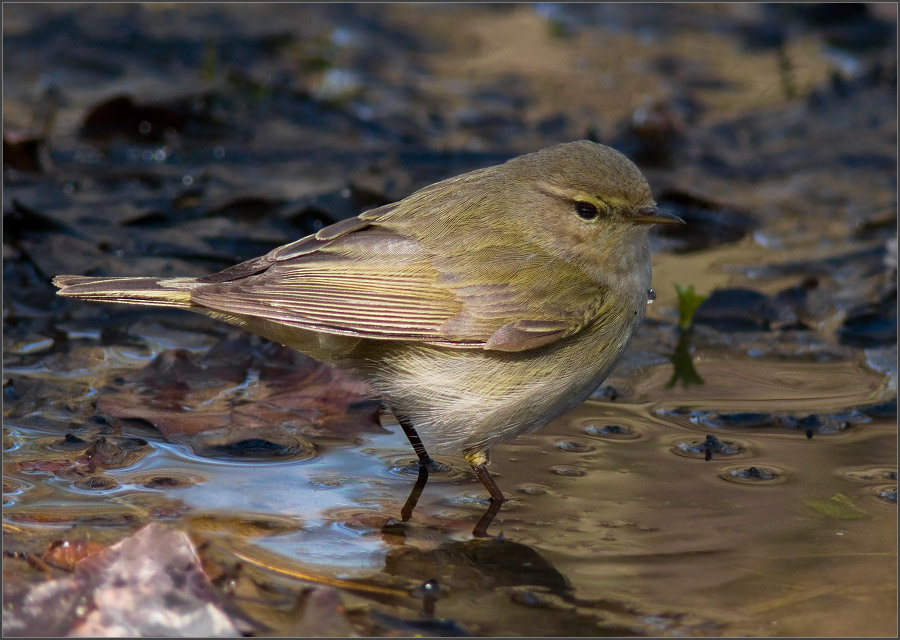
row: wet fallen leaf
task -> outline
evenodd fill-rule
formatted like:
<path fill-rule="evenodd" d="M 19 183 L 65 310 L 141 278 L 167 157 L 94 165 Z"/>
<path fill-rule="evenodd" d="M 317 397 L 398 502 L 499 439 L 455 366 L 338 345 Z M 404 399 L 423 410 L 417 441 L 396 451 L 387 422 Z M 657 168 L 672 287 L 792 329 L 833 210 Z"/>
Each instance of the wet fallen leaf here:
<path fill-rule="evenodd" d="M 235 434 L 235 438 L 247 438 L 252 430 L 278 428 L 286 423 L 306 435 L 349 437 L 362 432 L 383 432 L 377 420 L 378 404 L 370 401 L 371 394 L 366 384 L 347 377 L 338 370 L 275 345 L 262 345 L 262 352 L 253 352 L 247 337 L 204 358 L 183 350 L 167 350 L 160 354 L 149 366 L 127 378 L 140 386 L 139 394 L 131 384 L 102 394 L 97 403 L 97 411 L 119 419 L 139 419 L 150 423 L 166 436 L 192 435 L 215 430 L 227 429 Z"/>
<path fill-rule="evenodd" d="M 49 564 L 69 571 L 73 570 L 80 561 L 87 557 L 103 550 L 104 546 L 90 540 L 82 539 L 71 540 L 67 539 L 63 540 L 59 540 L 51 544 L 47 551 L 43 554 L 42 559 Z"/>
<path fill-rule="evenodd" d="M 186 122 L 185 114 L 179 110 L 166 105 L 142 103 L 137 103 L 129 96 L 116 96 L 94 106 L 85 117 L 81 134 L 87 138 L 100 139 L 118 135 L 139 140 L 161 140 L 167 130 L 177 131 L 182 129 Z"/>
<path fill-rule="evenodd" d="M 43 170 L 40 154 L 40 147 L 43 141 L 41 138 L 34 137 L 16 136 L 4 134 L 2 142 L 3 156 L 3 163 L 5 167 L 9 167 L 20 171 L 37 173 Z"/>

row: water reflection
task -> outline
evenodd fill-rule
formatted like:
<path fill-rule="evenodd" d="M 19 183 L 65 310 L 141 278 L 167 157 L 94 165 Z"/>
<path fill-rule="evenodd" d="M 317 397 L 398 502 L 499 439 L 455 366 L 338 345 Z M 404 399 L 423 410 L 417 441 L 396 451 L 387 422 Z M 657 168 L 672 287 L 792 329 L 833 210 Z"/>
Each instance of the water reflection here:
<path fill-rule="evenodd" d="M 809 441 L 802 430 L 785 423 L 783 396 L 799 390 L 774 384 L 772 376 L 759 380 L 759 393 L 747 387 L 748 373 L 741 375 L 747 394 L 728 411 L 704 411 L 706 385 L 666 407 L 640 403 L 669 375 L 663 366 L 649 369 L 633 381 L 634 401 L 590 401 L 546 430 L 499 448 L 493 470 L 517 496 L 492 516 L 493 540 L 470 540 L 471 530 L 491 507 L 482 487 L 461 460 L 449 457 L 425 484 L 398 426 L 388 419 L 382 433 L 368 433 L 358 442 L 310 438 L 315 457 L 281 459 L 266 447 L 253 449 L 256 460 L 209 447 L 201 457 L 185 442 L 167 442 L 125 423 L 117 436 L 106 426 L 76 429 L 62 436 L 50 422 L 43 433 L 19 418 L 6 426 L 5 521 L 20 527 L 85 525 L 122 528 L 156 518 L 178 523 L 201 536 L 233 544 L 242 539 L 246 555 L 272 553 L 344 579 L 360 580 L 386 573 L 420 584 L 434 578 L 448 595 L 435 601 L 435 616 L 462 615 L 473 593 L 497 598 L 499 584 L 510 590 L 495 606 L 564 612 L 578 606 L 584 631 L 621 634 L 698 629 L 719 629 L 724 620 L 691 616 L 691 603 L 672 592 L 691 574 L 695 593 L 716 588 L 718 601 L 753 598 L 742 572 L 765 571 L 800 587 L 818 572 L 788 573 L 767 558 L 807 554 L 809 535 L 839 523 L 838 531 L 872 553 L 888 541 L 894 523 L 876 510 L 895 503 L 896 471 L 879 439 L 896 437 L 895 424 L 880 414 L 855 413 L 863 428 Z M 648 621 L 631 599 L 668 601 L 683 613 L 682 618 Z M 875 399 L 860 370 L 850 406 L 869 407 Z M 739 568 L 725 571 L 727 589 L 710 582 L 723 553 Z M 538 627 L 554 633 L 565 628 L 554 612 Z M 854 466 L 855 449 L 865 452 L 874 465 Z M 859 556 L 847 557 L 847 571 L 858 570 Z M 795 374 L 775 379 L 806 379 L 793 364 Z M 830 371 L 840 381 L 846 372 L 835 366 Z M 710 380 L 727 385 L 727 377 L 717 373 Z M 832 388 L 826 381 L 816 380 L 815 389 Z M 702 364 L 708 372 L 717 364 L 707 359 Z M 741 459 L 723 468 L 724 458 Z M 884 452 L 879 464 L 871 456 Z"/>

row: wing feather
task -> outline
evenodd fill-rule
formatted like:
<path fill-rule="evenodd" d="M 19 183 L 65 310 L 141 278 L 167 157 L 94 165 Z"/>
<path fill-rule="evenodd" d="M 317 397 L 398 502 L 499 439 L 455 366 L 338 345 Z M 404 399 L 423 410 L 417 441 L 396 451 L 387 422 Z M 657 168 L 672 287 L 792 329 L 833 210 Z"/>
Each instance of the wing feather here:
<path fill-rule="evenodd" d="M 456 190 L 440 190 L 432 186 L 402 201 L 341 222 L 256 259 L 200 280 L 204 284 L 191 290 L 192 302 L 216 312 L 259 317 L 293 327 L 380 339 L 416 341 L 457 347 L 507 351 L 531 350 L 570 336 L 594 320 L 605 299 L 605 291 L 575 266 L 547 255 L 510 229 L 486 226 L 479 210 Z M 466 244 L 448 230 L 447 214 L 466 224 Z M 476 180 L 462 176 L 461 186 Z"/>

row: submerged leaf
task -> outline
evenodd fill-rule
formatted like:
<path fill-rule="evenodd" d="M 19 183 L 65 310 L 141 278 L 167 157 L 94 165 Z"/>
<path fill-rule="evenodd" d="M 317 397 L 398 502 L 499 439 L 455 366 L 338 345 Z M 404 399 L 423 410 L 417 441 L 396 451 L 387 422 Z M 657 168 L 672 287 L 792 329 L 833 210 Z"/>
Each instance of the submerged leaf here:
<path fill-rule="evenodd" d="M 854 505 L 852 499 L 841 493 L 838 493 L 826 499 L 806 501 L 806 504 L 821 514 L 843 520 L 856 519 L 866 517 L 866 513 Z"/>

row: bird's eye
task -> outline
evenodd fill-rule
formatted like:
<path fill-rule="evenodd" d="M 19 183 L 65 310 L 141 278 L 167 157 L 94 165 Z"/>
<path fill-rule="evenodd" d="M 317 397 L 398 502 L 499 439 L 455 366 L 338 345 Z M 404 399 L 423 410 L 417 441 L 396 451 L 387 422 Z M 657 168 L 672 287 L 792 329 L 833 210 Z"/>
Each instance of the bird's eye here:
<path fill-rule="evenodd" d="M 575 204 L 575 208 L 578 215 L 582 218 L 587 220 L 595 218 L 598 214 L 596 206 L 589 202 L 581 201 L 577 201 Z"/>

